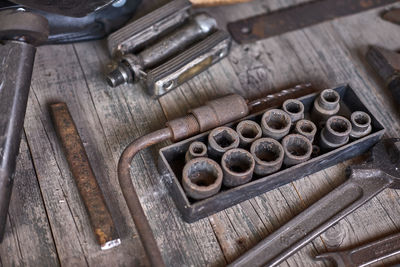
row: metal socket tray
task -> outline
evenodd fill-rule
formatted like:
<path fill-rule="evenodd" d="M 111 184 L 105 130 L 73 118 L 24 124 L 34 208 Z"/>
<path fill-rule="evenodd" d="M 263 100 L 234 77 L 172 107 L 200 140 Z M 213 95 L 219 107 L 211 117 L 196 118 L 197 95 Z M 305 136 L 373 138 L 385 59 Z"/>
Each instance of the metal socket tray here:
<path fill-rule="evenodd" d="M 358 140 L 352 141 L 341 147 L 324 153 L 301 164 L 290 167 L 284 167 L 279 171 L 264 177 L 258 177 L 254 176 L 250 182 L 237 187 L 231 188 L 222 187 L 220 192 L 213 196 L 202 200 L 194 200 L 187 197 L 181 184 L 182 171 L 185 163 L 184 157 L 189 145 L 194 141 L 200 141 L 207 144 L 207 137 L 210 131 L 195 136 L 160 149 L 158 165 L 161 177 L 165 182 L 172 196 L 177 207 L 180 211 L 185 221 L 191 223 L 244 201 L 291 182 L 362 154 L 371 148 L 383 135 L 385 131 L 383 126 L 379 123 L 349 85 L 344 85 L 333 89 L 338 92 L 341 98 L 339 115 L 349 118 L 351 113 L 355 111 L 363 111 L 371 115 L 372 132 L 368 135 Z M 313 106 L 314 99 L 317 97 L 318 93 L 314 93 L 297 99 L 305 105 L 305 118 L 308 119 Z M 234 128 L 238 122 L 247 119 L 260 123 L 264 110 L 229 124 L 227 126 Z"/>

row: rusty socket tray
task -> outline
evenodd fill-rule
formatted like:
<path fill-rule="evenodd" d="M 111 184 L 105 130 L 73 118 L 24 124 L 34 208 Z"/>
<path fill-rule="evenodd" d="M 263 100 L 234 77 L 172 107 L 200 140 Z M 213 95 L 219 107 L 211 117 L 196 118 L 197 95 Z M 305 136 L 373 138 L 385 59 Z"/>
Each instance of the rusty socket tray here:
<path fill-rule="evenodd" d="M 378 142 L 385 132 L 384 128 L 369 111 L 349 85 L 344 85 L 333 89 L 338 92 L 341 98 L 339 115 L 349 118 L 352 111 L 363 111 L 367 113 L 371 116 L 372 132 L 368 135 L 331 151 L 324 153 L 301 164 L 290 167 L 283 167 L 280 171 L 261 178 L 253 176 L 253 180 L 246 184 L 232 188 L 226 188 L 222 186 L 221 191 L 212 197 L 202 200 L 194 200 L 187 197 L 180 183 L 182 171 L 185 163 L 184 160 L 185 154 L 190 144 L 194 141 L 200 141 L 207 144 L 207 137 L 210 131 L 195 136 L 160 149 L 159 154 L 158 166 L 161 178 L 166 184 L 177 207 L 180 211 L 185 221 L 191 223 L 244 201 L 291 182 L 362 154 Z M 297 99 L 305 105 L 306 119 L 309 119 L 309 114 L 312 109 L 314 100 L 319 93 L 315 93 Z M 254 114 L 250 115 L 226 126 L 235 128 L 238 122 L 246 119 L 253 120 L 259 123 L 265 110 Z"/>

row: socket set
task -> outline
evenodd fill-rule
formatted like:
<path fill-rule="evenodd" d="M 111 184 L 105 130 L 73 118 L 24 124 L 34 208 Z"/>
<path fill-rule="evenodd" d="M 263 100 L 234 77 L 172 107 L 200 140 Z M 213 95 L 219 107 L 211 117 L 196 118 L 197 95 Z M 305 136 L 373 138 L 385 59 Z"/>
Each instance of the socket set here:
<path fill-rule="evenodd" d="M 198 135 L 163 148 L 159 152 L 159 171 L 185 221 L 193 222 L 278 187 L 364 153 L 376 143 L 384 135 L 384 129 L 358 97 L 348 84 L 332 89 L 328 89 L 296 99 L 286 100 L 281 107 L 274 107 L 257 113 L 240 120 Z"/>

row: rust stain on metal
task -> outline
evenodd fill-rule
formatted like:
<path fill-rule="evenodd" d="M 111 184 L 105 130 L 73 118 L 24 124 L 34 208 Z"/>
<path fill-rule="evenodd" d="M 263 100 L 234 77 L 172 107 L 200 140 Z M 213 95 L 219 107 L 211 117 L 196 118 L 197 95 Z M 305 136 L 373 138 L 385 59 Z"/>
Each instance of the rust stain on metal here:
<path fill-rule="evenodd" d="M 120 243 L 111 215 L 106 205 L 104 198 L 89 162 L 88 158 L 76 127 L 65 103 L 50 104 L 51 113 L 54 126 L 61 142 L 67 160 L 81 197 L 84 203 L 88 213 L 92 228 L 100 245 L 104 249 L 110 248 Z"/>
<path fill-rule="evenodd" d="M 296 30 L 341 17 L 354 14 L 396 2 L 396 0 L 343 0 L 339 1 L 335 0 L 319 0 L 265 14 L 259 15 L 234 22 L 228 24 L 228 28 L 233 38 L 240 43 L 248 43 L 278 35 L 288 32 Z"/>

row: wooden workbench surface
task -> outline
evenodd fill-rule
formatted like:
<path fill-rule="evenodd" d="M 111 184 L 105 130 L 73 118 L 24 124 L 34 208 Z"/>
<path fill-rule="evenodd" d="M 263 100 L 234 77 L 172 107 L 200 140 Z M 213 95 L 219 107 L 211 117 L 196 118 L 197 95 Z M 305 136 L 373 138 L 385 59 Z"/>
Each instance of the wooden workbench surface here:
<path fill-rule="evenodd" d="M 311 82 L 321 89 L 348 82 L 387 129 L 387 136 L 398 136 L 400 128 L 400 116 L 383 84 L 366 63 L 364 56 L 368 44 L 373 44 L 392 49 L 400 49 L 400 27 L 381 20 L 378 15 L 383 9 L 373 10 L 247 45 L 234 45 L 229 57 L 157 101 L 149 98 L 140 86 L 125 85 L 112 89 L 106 85 L 103 75 L 109 60 L 104 40 L 67 45 L 40 47 L 37 52 L 22 140 L 4 241 L 0 246 L 0 266 L 147 266 L 148 262 L 117 182 L 116 168 L 119 157 L 125 146 L 134 139 L 162 127 L 166 121 L 183 115 L 189 108 L 199 106 L 206 101 L 233 91 L 251 99 L 300 83 Z M 220 266 L 229 263 L 345 180 L 344 170 L 351 162 L 343 163 L 274 190 L 192 224 L 188 224 L 183 221 L 156 170 L 157 150 L 165 144 L 140 152 L 131 164 L 133 181 L 167 266 Z M 98 248 L 90 224 L 49 117 L 48 104 L 63 100 L 69 107 L 100 185 L 104 193 L 122 240 L 122 246 L 103 252 Z M 317 253 L 351 247 L 400 230 L 400 199 L 398 191 L 387 189 L 287 260 L 282 266 L 320 266 L 325 264 L 313 261 L 311 257 Z M 235 6 L 210 8 L 208 11 L 216 16 L 222 25 L 230 21 L 300 3 L 305 0 L 255 0 L 250 3 Z M 142 13 L 167 1 L 146 1 Z M 389 264 L 400 261 L 398 256 L 379 264 Z"/>

